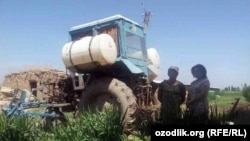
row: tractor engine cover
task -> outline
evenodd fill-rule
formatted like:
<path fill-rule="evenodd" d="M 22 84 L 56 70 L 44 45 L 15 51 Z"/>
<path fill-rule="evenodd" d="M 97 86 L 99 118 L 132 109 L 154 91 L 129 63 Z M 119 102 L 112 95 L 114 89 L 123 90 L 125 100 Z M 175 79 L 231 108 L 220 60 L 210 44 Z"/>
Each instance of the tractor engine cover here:
<path fill-rule="evenodd" d="M 100 35 L 92 36 L 87 36 L 75 41 L 70 42 L 65 44 L 62 50 L 62 58 L 65 66 L 70 70 L 76 72 L 82 72 L 89 71 L 97 67 L 98 66 L 105 66 L 114 64 L 118 53 L 116 45 L 113 39 L 110 35 L 106 34 L 98 34 Z"/>

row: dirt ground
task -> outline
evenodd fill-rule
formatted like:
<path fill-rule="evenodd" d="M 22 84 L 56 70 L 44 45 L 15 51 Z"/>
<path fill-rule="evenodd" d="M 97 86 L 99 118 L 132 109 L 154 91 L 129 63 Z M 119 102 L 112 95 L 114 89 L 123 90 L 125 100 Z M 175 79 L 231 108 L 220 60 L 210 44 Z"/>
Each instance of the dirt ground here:
<path fill-rule="evenodd" d="M 246 104 L 242 104 L 238 105 L 237 106 L 235 113 L 235 117 L 234 118 L 233 117 L 235 124 L 240 125 L 250 125 L 250 103 Z"/>

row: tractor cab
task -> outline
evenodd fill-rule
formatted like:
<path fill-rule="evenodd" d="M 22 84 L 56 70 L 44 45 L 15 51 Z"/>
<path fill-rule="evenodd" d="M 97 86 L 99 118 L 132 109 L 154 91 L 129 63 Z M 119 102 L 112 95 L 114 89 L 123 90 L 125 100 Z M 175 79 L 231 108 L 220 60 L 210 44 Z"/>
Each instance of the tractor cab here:
<path fill-rule="evenodd" d="M 63 49 L 63 54 L 62 54 L 64 63 L 69 70 L 74 73 L 85 74 L 94 74 L 94 76 L 109 76 L 114 77 L 126 82 L 131 81 L 128 79 L 136 80 L 142 78 L 152 81 L 158 75 L 159 71 L 159 62 L 160 64 L 159 56 L 157 52 L 154 48 L 146 49 L 146 37 L 144 33 L 144 28 L 137 23 L 121 15 L 115 15 L 110 17 L 109 17 L 84 24 L 72 27 L 69 32 L 70 38 L 70 42 L 65 45 Z"/>

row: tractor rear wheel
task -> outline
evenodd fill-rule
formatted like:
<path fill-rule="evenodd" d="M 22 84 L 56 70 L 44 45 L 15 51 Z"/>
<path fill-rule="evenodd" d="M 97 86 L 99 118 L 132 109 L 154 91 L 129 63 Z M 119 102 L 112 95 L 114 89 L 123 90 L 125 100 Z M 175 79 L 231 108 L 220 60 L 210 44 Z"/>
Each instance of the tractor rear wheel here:
<path fill-rule="evenodd" d="M 96 109 L 102 110 L 102 109 L 111 105 L 114 106 L 118 106 L 122 124 L 123 122 L 124 128 L 125 130 L 129 130 L 130 127 L 131 129 L 131 124 L 135 121 L 136 117 L 135 118 L 135 113 L 137 109 L 136 97 L 134 96 L 132 91 L 125 83 L 114 78 L 110 78 L 104 77 L 106 78 L 102 78 L 95 80 L 90 84 L 88 86 L 81 96 L 81 99 L 79 103 L 79 110 L 84 112 L 87 108 Z"/>

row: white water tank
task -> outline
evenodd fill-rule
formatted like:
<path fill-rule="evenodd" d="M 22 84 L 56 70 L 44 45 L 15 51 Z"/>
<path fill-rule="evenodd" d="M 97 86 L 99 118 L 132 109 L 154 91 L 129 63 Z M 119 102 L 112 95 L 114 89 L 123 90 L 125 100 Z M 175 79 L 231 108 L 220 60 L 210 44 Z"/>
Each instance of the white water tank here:
<path fill-rule="evenodd" d="M 155 48 L 148 48 L 147 51 L 148 61 L 149 65 L 152 65 L 156 67 L 157 68 L 161 67 L 160 66 L 160 58 L 158 52 Z M 142 51 L 138 51 L 136 52 L 132 53 L 134 54 L 129 54 L 130 57 L 136 58 L 143 59 L 143 55 Z"/>
<path fill-rule="evenodd" d="M 90 70 L 97 67 L 98 66 L 103 66 L 112 65 L 115 61 L 117 57 L 117 48 L 113 39 L 110 35 L 106 34 L 99 34 L 101 35 L 83 37 L 79 40 L 70 42 L 64 45 L 63 49 L 62 50 L 62 58 L 64 63 L 66 67 L 67 68 L 71 70 L 76 72 L 81 71 Z"/>
<path fill-rule="evenodd" d="M 148 61 L 148 65 L 147 67 L 149 71 L 149 75 L 148 77 L 150 82 L 154 80 L 159 74 L 160 73 L 159 69 L 160 65 L 160 58 L 158 52 L 155 48 L 148 48 L 147 51 Z M 142 60 L 143 56 L 143 55 L 142 51 L 136 51 L 138 52 L 133 52 L 135 53 L 128 55 L 131 57 L 137 58 L 141 58 Z"/>
<path fill-rule="evenodd" d="M 148 65 L 149 75 L 148 77 L 150 82 L 152 81 L 159 75 L 160 71 L 159 72 L 160 64 L 160 58 L 158 52 L 155 48 L 151 48 L 147 49 L 147 52 L 149 64 Z"/>
<path fill-rule="evenodd" d="M 160 66 L 160 58 L 158 52 L 155 48 L 151 48 L 147 49 L 148 58 L 149 60 L 149 64 L 153 65 L 157 68 L 161 67 Z"/>

